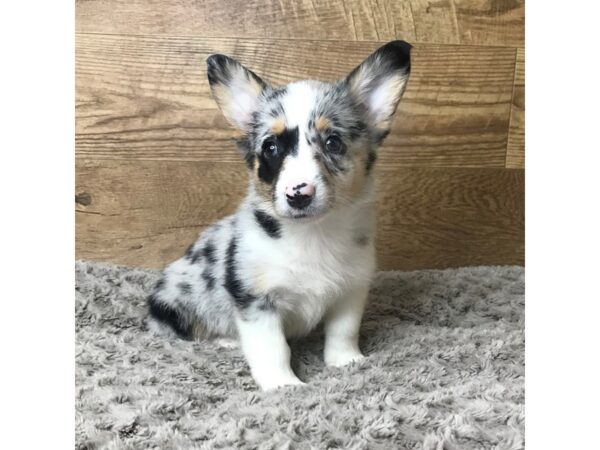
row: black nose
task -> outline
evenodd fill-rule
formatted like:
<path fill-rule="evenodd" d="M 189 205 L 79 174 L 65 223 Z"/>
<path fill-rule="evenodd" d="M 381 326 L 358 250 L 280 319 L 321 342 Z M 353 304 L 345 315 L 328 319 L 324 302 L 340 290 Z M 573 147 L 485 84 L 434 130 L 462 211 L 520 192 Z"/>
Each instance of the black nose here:
<path fill-rule="evenodd" d="M 297 190 L 293 196 L 291 196 L 286 194 L 287 201 L 289 205 L 293 208 L 298 209 L 303 209 L 307 207 L 311 202 L 314 196 L 300 194 Z"/>

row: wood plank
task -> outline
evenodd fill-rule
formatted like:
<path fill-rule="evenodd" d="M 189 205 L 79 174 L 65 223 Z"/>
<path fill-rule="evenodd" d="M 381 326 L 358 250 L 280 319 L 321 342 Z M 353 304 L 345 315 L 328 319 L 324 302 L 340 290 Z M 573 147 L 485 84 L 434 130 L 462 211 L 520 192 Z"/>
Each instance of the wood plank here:
<path fill-rule="evenodd" d="M 386 270 L 396 268 L 404 270 L 482 265 L 524 264 L 524 171 L 504 169 L 451 169 L 407 168 L 382 173 L 378 201 L 378 239 L 377 243 L 380 267 Z"/>
<path fill-rule="evenodd" d="M 76 258 L 100 260 L 145 267 L 161 267 L 180 256 L 200 231 L 210 223 L 234 211 L 245 192 L 245 168 L 241 165 L 210 163 L 205 162 L 89 160 L 78 158 L 76 174 Z M 378 204 L 378 249 L 380 268 L 402 270 L 496 264 L 524 264 L 524 178 L 522 170 L 485 169 L 388 168 L 379 166 L 377 170 L 380 189 Z"/>
<path fill-rule="evenodd" d="M 122 34 L 185 35 L 205 37 L 237 37 L 303 39 L 308 35 L 315 39 L 323 40 L 382 41 L 400 39 L 418 42 L 478 45 L 524 46 L 524 0 L 440 0 L 436 1 L 414 0 L 406 1 L 384 0 L 239 0 L 232 1 L 212 0 L 197 1 L 184 0 L 76 0 L 76 28 L 78 32 L 93 33 Z"/>
<path fill-rule="evenodd" d="M 525 168 L 525 48 L 518 48 L 515 72 L 515 79 L 510 121 L 509 133 L 507 149 L 506 168 Z"/>
<path fill-rule="evenodd" d="M 246 171 L 243 165 L 155 161 L 142 161 L 86 160 L 76 159 L 76 257 L 150 267 L 157 267 L 177 257 L 179 251 L 194 240 L 197 233 L 211 223 L 235 211 L 237 205 L 243 196 L 246 186 L 244 179 Z"/>
<path fill-rule="evenodd" d="M 81 34 L 76 36 L 76 83 L 77 93 L 76 116 L 76 150 L 78 156 L 87 158 L 140 159 L 237 162 L 239 158 L 232 143 L 235 133 L 219 112 L 209 93 L 204 61 L 209 54 L 219 52 L 230 54 L 257 71 L 272 83 L 280 85 L 301 78 L 333 80 L 346 74 L 382 43 L 333 42 L 312 40 L 292 41 L 237 39 L 202 39 L 198 38 L 96 35 Z M 392 166 L 484 167 L 504 167 L 514 77 L 515 49 L 463 46 L 416 45 L 413 54 L 413 70 L 391 134 L 385 142 L 380 155 L 381 164 Z"/>

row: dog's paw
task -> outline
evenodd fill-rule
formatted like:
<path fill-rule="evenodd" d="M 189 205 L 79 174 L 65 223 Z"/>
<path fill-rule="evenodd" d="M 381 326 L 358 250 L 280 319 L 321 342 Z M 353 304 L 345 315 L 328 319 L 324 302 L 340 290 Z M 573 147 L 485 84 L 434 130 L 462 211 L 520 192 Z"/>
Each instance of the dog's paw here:
<path fill-rule="evenodd" d="M 344 352 L 340 352 L 330 353 L 325 355 L 325 361 L 326 365 L 330 366 L 339 367 L 344 366 L 352 362 L 357 362 L 365 359 L 364 355 L 358 351 L 348 351 Z"/>
<path fill-rule="evenodd" d="M 303 382 L 295 376 L 288 376 L 284 377 L 274 377 L 266 379 L 256 380 L 260 387 L 263 391 L 267 391 L 272 390 L 286 386 L 299 385 L 303 385 L 307 384 Z"/>

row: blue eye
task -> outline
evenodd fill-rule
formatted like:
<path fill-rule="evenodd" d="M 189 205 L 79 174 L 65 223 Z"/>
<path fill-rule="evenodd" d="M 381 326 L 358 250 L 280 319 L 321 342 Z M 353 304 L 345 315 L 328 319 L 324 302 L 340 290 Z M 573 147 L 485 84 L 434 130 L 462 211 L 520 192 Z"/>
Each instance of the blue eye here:
<path fill-rule="evenodd" d="M 341 153 L 343 150 L 343 144 L 340 139 L 340 138 L 334 135 L 328 138 L 325 144 L 326 149 L 328 152 L 335 153 Z"/>
<path fill-rule="evenodd" d="M 278 147 L 276 143 L 272 141 L 265 141 L 263 144 L 262 148 L 263 150 L 263 154 L 268 157 L 276 155 L 278 151 Z"/>

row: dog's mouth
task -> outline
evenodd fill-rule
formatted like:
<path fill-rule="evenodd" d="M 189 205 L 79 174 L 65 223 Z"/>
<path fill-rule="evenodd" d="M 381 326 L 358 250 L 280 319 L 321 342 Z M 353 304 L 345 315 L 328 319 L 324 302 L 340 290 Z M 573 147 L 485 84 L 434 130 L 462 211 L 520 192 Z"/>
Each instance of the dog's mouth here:
<path fill-rule="evenodd" d="M 305 222 L 314 221 L 319 219 L 325 215 L 327 211 L 323 208 L 318 208 L 311 207 L 300 210 L 288 210 L 279 215 L 283 218 L 288 219 L 299 222 Z"/>

